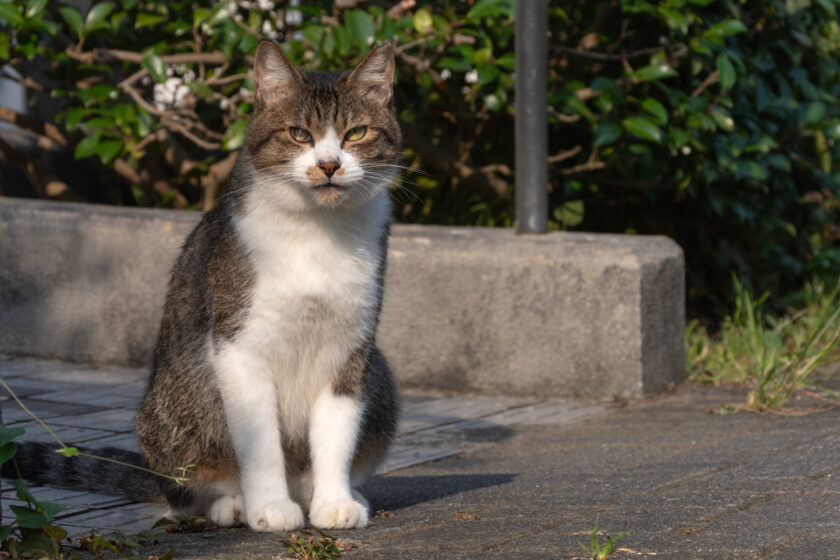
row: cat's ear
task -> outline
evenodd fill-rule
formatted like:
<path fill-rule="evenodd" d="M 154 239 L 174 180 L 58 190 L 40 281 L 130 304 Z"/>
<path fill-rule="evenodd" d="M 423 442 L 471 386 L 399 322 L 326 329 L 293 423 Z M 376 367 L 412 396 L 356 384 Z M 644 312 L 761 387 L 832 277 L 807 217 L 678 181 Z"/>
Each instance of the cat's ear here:
<path fill-rule="evenodd" d="M 393 94 L 393 83 L 395 67 L 393 44 L 387 43 L 380 46 L 374 46 L 348 77 L 348 84 L 362 91 L 365 96 L 383 105 L 389 104 Z"/>
<path fill-rule="evenodd" d="M 256 87 L 255 96 L 258 103 L 264 104 L 272 100 L 280 99 L 294 92 L 299 85 L 303 83 L 303 79 L 298 71 L 283 53 L 279 47 L 270 41 L 261 41 L 258 46 L 255 57 L 255 79 Z"/>

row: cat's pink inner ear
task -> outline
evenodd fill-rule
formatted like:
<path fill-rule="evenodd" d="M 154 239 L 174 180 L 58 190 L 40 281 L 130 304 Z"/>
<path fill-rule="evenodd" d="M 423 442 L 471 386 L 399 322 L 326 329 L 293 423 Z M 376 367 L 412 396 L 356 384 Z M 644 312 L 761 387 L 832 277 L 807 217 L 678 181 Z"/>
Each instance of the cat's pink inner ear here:
<path fill-rule="evenodd" d="M 393 93 L 393 82 L 395 69 L 394 50 L 392 44 L 384 44 L 371 50 L 353 71 L 348 78 L 349 83 L 363 91 L 366 95 L 383 104 L 389 104 Z"/>
<path fill-rule="evenodd" d="M 276 45 L 268 41 L 262 41 L 258 46 L 255 58 L 255 72 L 256 94 L 258 101 L 264 103 L 281 98 L 293 92 L 298 85 L 302 82 L 302 78 L 297 70 Z"/>

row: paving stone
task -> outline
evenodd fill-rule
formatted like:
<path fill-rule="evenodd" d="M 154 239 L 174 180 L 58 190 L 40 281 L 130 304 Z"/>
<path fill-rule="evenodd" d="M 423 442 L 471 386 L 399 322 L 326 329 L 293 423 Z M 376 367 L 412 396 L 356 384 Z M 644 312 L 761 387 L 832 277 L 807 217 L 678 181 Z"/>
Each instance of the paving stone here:
<path fill-rule="evenodd" d="M 139 445 L 136 435 L 133 433 L 120 433 L 122 434 L 113 435 L 89 442 L 89 446 L 98 448 L 101 447 L 115 447 L 131 451 L 140 452 Z"/>
<path fill-rule="evenodd" d="M 82 444 L 100 438 L 113 436 L 115 432 L 103 430 L 72 427 L 53 424 L 51 419 L 49 426 L 57 436 L 68 445 Z M 27 421 L 29 422 L 17 423 L 14 427 L 22 428 L 26 430 L 25 434 L 20 438 L 23 440 L 31 440 L 45 442 L 54 442 L 55 440 L 46 430 L 43 426 L 34 421 Z"/>
<path fill-rule="evenodd" d="M 29 399 L 22 399 L 23 404 L 28 408 L 30 412 L 42 420 L 50 420 L 58 418 L 63 419 L 86 414 L 102 412 L 104 410 L 99 407 L 69 403 L 62 403 L 38 401 Z M 33 417 L 28 412 L 23 410 L 17 403 L 4 403 L 3 412 L 3 422 L 7 425 L 12 425 L 32 421 Z"/>
<path fill-rule="evenodd" d="M 123 395 L 114 393 L 107 390 L 102 390 L 98 387 L 94 388 L 88 388 L 78 389 L 71 391 L 46 393 L 38 395 L 34 398 L 41 401 L 64 402 L 91 405 L 103 408 L 123 408 L 130 407 L 136 409 L 139 405 L 140 397 L 133 395 Z"/>
<path fill-rule="evenodd" d="M 130 432 L 134 431 L 136 411 L 125 409 L 108 409 L 92 413 L 74 416 L 63 416 L 52 419 L 52 423 L 58 425 L 63 425 L 80 427 L 85 428 L 105 428 L 111 431 L 118 432 Z"/>

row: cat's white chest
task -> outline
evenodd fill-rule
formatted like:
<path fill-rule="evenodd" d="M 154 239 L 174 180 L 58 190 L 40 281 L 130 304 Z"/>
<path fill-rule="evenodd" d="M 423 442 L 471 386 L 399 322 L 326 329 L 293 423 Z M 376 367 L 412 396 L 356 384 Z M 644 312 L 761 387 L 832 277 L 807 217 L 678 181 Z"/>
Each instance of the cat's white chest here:
<path fill-rule="evenodd" d="M 253 292 L 248 312 L 240 330 L 231 342 L 237 351 L 250 355 L 255 365 L 271 378 L 276 389 L 280 420 L 287 434 L 301 437 L 306 429 L 309 411 L 319 392 L 337 376 L 350 355 L 370 338 L 375 318 L 379 289 L 380 241 L 387 216 L 387 199 L 383 209 L 365 217 L 364 227 L 341 228 L 342 224 L 284 221 L 260 208 L 245 215 L 237 226 L 243 242 L 248 250 L 254 274 Z"/>

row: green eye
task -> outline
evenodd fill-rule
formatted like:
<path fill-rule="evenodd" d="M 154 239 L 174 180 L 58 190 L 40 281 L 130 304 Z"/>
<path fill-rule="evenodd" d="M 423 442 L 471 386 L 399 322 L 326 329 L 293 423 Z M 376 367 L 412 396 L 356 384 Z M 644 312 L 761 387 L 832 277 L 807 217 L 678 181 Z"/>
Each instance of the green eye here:
<path fill-rule="evenodd" d="M 290 127 L 289 131 L 291 136 L 294 140 L 298 142 L 305 143 L 311 141 L 311 135 L 305 130 L 301 128 L 297 127 Z"/>
<path fill-rule="evenodd" d="M 349 130 L 345 136 L 345 141 L 356 141 L 362 139 L 365 135 L 367 130 L 367 126 L 358 126 Z"/>

